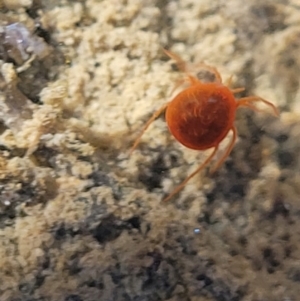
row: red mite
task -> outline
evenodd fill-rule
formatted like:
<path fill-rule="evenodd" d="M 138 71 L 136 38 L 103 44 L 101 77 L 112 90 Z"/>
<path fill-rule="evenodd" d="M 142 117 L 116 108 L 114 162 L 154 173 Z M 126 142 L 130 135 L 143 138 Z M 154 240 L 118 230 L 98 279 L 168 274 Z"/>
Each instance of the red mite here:
<path fill-rule="evenodd" d="M 215 172 L 228 157 L 234 146 L 237 136 L 237 131 L 234 124 L 236 112 L 239 107 L 247 107 L 258 112 L 262 111 L 253 104 L 261 102 L 270 107 L 275 116 L 279 116 L 279 111 L 272 103 L 258 96 L 250 96 L 237 99 L 233 95 L 244 90 L 243 88 L 230 89 L 231 77 L 226 85 L 223 84 L 221 76 L 215 68 L 201 63 L 200 67 L 208 71 L 214 75 L 215 79 L 213 82 L 204 82 L 188 73 L 185 62 L 178 56 L 170 51 L 164 50 L 167 55 L 172 59 L 176 61 L 178 68 L 186 75 L 175 87 L 173 91 L 181 85 L 187 82 L 189 86 L 178 94 L 169 102 L 165 104 L 155 112 L 145 125 L 130 151 L 131 154 L 139 143 L 143 134 L 153 121 L 162 113 L 166 111 L 165 115 L 167 124 L 172 135 L 183 145 L 191 149 L 198 150 L 206 150 L 212 148 L 212 152 L 201 165 L 180 184 L 173 191 L 173 192 L 163 200 L 167 201 L 182 189 L 188 181 L 204 168 L 213 158 L 217 152 L 220 144 L 230 131 L 232 131 L 232 137 L 224 152 L 211 170 L 211 173 Z"/>

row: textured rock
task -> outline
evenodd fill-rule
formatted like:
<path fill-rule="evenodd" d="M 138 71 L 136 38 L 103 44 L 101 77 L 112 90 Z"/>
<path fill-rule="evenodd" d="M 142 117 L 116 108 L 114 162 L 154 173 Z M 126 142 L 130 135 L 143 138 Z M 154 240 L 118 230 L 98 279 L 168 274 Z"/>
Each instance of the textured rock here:
<path fill-rule="evenodd" d="M 4 55 L 5 47 L 0 44 L 0 118 L 0 301 L 159 301 L 277 301 L 298 300 L 300 275 L 299 229 L 300 163 L 299 49 L 300 13 L 296 1 L 276 1 L 202 0 L 156 1 L 152 0 L 18 1 L 0 1 L 1 27 L 19 22 L 49 48 L 49 56 L 41 58 L 34 57 L 20 70 L 21 62 Z M 239 137 L 231 156 L 215 175 L 210 177 L 206 171 L 197 176 L 167 204 L 161 202 L 162 198 L 199 165 L 208 153 L 191 151 L 181 146 L 170 136 L 163 118 L 156 120 L 143 137 L 142 142 L 129 159 L 127 153 L 145 121 L 152 112 L 166 101 L 179 75 L 161 51 L 161 47 L 168 47 L 188 61 L 204 61 L 217 67 L 226 80 L 232 73 L 234 86 L 245 86 L 247 95 L 257 94 L 277 104 L 283 114 L 277 119 L 269 115 L 240 110 L 236 121 Z"/>

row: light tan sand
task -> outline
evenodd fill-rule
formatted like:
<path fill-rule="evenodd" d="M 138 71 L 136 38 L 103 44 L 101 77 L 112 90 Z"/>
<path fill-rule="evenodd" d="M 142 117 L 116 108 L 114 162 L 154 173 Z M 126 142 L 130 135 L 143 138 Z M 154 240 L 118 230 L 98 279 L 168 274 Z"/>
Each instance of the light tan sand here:
<path fill-rule="evenodd" d="M 52 53 L 44 59 L 34 58 L 20 67 L 5 58 L 1 61 L 0 92 L 0 241 L 0 301 L 105 301 L 142 300 L 203 301 L 224 300 L 228 301 L 297 300 L 300 292 L 299 210 L 300 182 L 300 99 L 299 79 L 300 71 L 300 5 L 297 0 L 289 1 L 189 0 L 167 1 L 160 0 L 14 1 L 0 0 L 2 28 L 13 22 L 21 22 L 33 33 L 35 24 L 30 15 L 37 14 L 36 20 L 51 37 L 46 50 Z M 278 120 L 267 114 L 256 114 L 243 109 L 238 112 L 236 121 L 239 137 L 233 152 L 217 174 L 212 177 L 205 171 L 192 179 L 186 187 L 167 204 L 161 202 L 162 198 L 196 168 L 209 152 L 197 152 L 184 148 L 171 137 L 163 118 L 156 120 L 143 137 L 141 143 L 129 159 L 128 151 L 148 117 L 170 98 L 170 93 L 179 74 L 163 53 L 162 47 L 168 47 L 189 62 L 204 62 L 216 66 L 226 81 L 232 74 L 234 87 L 245 86 L 247 94 L 256 94 L 268 99 L 278 106 L 282 113 Z M 7 95 L 23 104 L 9 111 Z M 223 150 L 229 137 L 220 145 Z"/>

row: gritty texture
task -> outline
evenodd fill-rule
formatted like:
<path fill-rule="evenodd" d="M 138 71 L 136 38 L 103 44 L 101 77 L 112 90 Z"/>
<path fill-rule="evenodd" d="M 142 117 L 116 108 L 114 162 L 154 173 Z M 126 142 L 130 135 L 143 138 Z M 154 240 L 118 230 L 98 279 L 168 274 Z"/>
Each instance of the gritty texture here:
<path fill-rule="evenodd" d="M 0 0 L 0 301 L 298 301 L 300 293 L 300 86 L 300 6 L 298 0 L 241 1 L 237 0 L 83 0 Z M 170 98 L 170 93 L 180 75 L 161 50 L 166 46 L 190 63 L 205 62 L 216 67 L 226 81 L 233 74 L 233 87 L 246 87 L 239 96 L 258 94 L 276 104 L 282 113 L 279 118 L 245 109 L 240 109 L 235 120 L 239 137 L 231 155 L 215 175 L 210 176 L 206 170 L 192 179 L 184 189 L 167 204 L 160 201 L 210 153 L 187 150 L 170 136 L 163 118 L 158 118 L 144 135 L 138 149 L 128 158 L 128 151 L 148 117 Z M 8 34 L 11 27 L 21 34 L 22 43 L 16 43 Z M 227 137 L 220 147 L 221 151 L 226 147 Z"/>

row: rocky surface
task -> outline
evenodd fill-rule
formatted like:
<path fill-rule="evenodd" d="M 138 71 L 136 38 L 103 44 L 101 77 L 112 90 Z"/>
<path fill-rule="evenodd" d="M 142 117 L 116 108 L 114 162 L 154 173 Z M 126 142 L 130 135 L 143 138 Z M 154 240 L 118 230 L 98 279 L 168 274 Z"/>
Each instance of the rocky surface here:
<path fill-rule="evenodd" d="M 300 6 L 298 1 L 180 0 L 176 1 L 146 0 L 90 0 L 84 1 L 0 0 L 0 266 L 0 301 L 9 301 L 298 301 L 300 292 L 300 154 L 300 91 L 299 87 L 300 59 Z M 213 177 L 204 171 L 190 181 L 183 191 L 166 204 L 160 201 L 199 164 L 210 152 L 195 152 L 182 147 L 170 136 L 163 118 L 157 119 L 145 134 L 140 145 L 130 158 L 127 152 L 149 115 L 166 101 L 179 74 L 161 50 L 162 46 L 171 49 L 189 62 L 205 62 L 216 66 L 225 79 L 233 75 L 234 86 L 247 88 L 243 95 L 257 94 L 275 103 L 282 113 L 277 119 L 268 114 L 254 113 L 246 109 L 239 110 L 236 122 L 239 138 L 230 157 Z"/>

